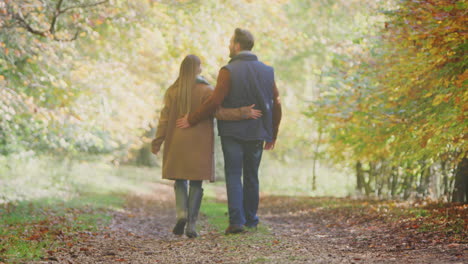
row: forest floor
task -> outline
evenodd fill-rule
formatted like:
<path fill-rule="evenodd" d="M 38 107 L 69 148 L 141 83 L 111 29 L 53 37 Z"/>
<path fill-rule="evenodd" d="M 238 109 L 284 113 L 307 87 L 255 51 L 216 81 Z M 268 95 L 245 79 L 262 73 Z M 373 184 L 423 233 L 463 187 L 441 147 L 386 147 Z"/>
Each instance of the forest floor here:
<path fill-rule="evenodd" d="M 423 201 L 416 203 L 328 198 L 296 197 L 262 196 L 259 213 L 261 224 L 257 230 L 235 235 L 224 236 L 223 231 L 227 224 L 227 213 L 224 187 L 210 187 L 202 205 L 201 218 L 198 225 L 201 236 L 195 239 L 189 239 L 184 236 L 176 236 L 171 233 L 175 216 L 172 185 L 151 182 L 152 194 L 124 195 L 123 208 L 112 210 L 77 209 L 62 215 L 36 222 L 34 231 L 28 231 L 27 239 L 40 241 L 46 237 L 60 242 L 42 249 L 43 255 L 39 260 L 27 261 L 4 257 L 4 263 L 208 263 L 395 263 L 468 263 L 468 205 L 427 203 Z M 76 218 L 80 213 L 106 215 L 110 220 L 100 223 L 101 227 L 88 230 L 67 228 L 54 229 L 53 225 L 58 225 L 72 215 Z"/>

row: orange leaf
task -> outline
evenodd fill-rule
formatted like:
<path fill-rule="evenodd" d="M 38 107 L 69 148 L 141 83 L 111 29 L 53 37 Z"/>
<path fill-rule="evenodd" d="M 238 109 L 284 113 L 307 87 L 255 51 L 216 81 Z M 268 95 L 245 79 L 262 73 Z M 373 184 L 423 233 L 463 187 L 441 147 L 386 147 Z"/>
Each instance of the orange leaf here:
<path fill-rule="evenodd" d="M 35 234 L 31 236 L 27 238 L 25 239 L 27 240 L 39 240 L 41 238 L 41 234 Z"/>

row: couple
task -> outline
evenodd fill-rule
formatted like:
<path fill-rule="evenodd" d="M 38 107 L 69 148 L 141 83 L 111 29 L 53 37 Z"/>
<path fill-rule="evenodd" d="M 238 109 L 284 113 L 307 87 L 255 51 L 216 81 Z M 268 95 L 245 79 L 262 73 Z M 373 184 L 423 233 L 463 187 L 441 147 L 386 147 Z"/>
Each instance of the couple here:
<path fill-rule="evenodd" d="M 231 61 L 219 71 L 215 90 L 199 75 L 201 71 L 201 62 L 197 56 L 189 55 L 182 62 L 178 79 L 166 92 L 155 138 L 152 142 L 152 153 L 157 154 L 164 141 L 162 177 L 166 179 L 175 180 L 174 188 L 175 192 L 177 221 L 173 230 L 174 235 L 186 234 L 189 238 L 198 237 L 195 227 L 203 195 L 202 180 L 214 181 L 214 142 L 213 117 L 218 118 L 218 128 L 224 156 L 226 185 L 228 198 L 229 226 L 224 233 L 231 234 L 244 232 L 244 227 L 255 228 L 259 222 L 257 212 L 259 201 L 259 190 L 258 171 L 263 149 L 270 150 L 274 148 L 281 117 L 281 108 L 278 91 L 274 79 L 274 72 L 272 67 L 267 66 L 258 60 L 256 55 L 251 52 L 254 45 L 254 38 L 248 30 L 236 28 L 229 47 Z"/>

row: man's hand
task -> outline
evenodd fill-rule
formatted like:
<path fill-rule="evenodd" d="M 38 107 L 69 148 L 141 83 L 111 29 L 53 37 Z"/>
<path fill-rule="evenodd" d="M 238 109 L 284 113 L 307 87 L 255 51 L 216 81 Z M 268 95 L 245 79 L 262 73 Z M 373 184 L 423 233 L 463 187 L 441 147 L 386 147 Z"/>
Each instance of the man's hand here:
<path fill-rule="evenodd" d="M 276 140 L 274 140 L 270 142 L 266 142 L 264 148 L 264 150 L 273 150 L 275 146 Z"/>
<path fill-rule="evenodd" d="M 256 104 L 254 104 L 247 107 L 251 110 L 250 111 L 248 115 L 248 118 L 251 119 L 257 119 L 261 117 L 262 117 L 262 113 L 261 110 L 254 109 L 255 105 Z"/>
<path fill-rule="evenodd" d="M 178 128 L 182 128 L 183 129 L 188 128 L 190 127 L 190 123 L 188 121 L 188 115 L 187 113 L 184 117 L 177 119 L 176 123 L 176 127 Z"/>

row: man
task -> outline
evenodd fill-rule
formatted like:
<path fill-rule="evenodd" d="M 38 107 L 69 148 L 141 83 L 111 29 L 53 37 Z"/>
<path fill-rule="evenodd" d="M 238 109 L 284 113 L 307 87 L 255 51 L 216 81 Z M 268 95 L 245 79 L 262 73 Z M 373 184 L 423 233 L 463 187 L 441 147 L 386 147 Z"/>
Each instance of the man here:
<path fill-rule="evenodd" d="M 230 42 L 230 60 L 228 64 L 220 69 L 214 93 L 194 112 L 177 121 L 177 128 L 187 128 L 195 125 L 200 121 L 213 114 L 220 105 L 226 108 L 236 108 L 242 106 L 255 104 L 263 113 L 263 118 L 238 121 L 226 121 L 218 120 L 218 129 L 221 140 L 225 164 L 225 172 L 230 224 L 224 233 L 231 234 L 244 232 L 244 226 L 248 228 L 256 228 L 259 221 L 257 214 L 259 199 L 259 189 L 258 172 L 263 150 L 272 150 L 275 145 L 281 118 L 281 108 L 278 91 L 274 79 L 274 71 L 272 67 L 266 65 L 258 60 L 256 55 L 251 52 L 254 45 L 254 38 L 249 31 L 237 28 Z M 240 177 L 243 176 L 243 184 Z"/>

